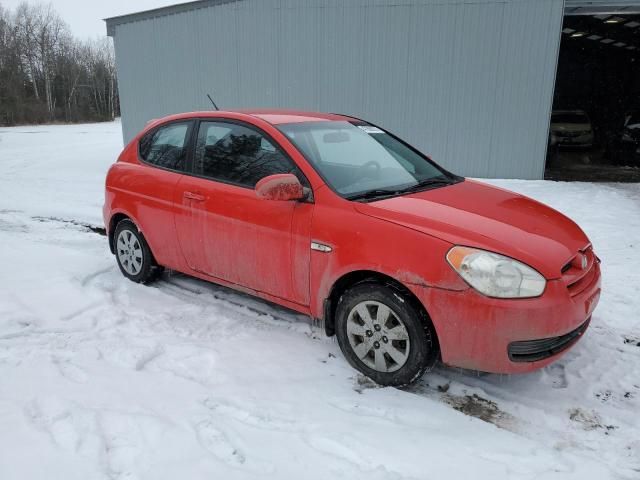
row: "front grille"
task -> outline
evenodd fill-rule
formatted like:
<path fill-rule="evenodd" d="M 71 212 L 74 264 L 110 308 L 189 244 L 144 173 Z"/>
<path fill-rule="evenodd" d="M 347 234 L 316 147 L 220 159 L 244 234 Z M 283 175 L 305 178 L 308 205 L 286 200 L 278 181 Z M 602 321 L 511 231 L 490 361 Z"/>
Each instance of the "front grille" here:
<path fill-rule="evenodd" d="M 595 255 L 590 245 L 582 250 L 566 264 L 561 268 L 562 278 L 569 292 L 572 297 L 578 295 L 591 285 L 591 283 L 595 280 L 596 272 L 595 264 L 599 261 Z M 586 268 L 582 269 L 581 262 L 582 257 L 586 258 L 587 263 Z"/>
<path fill-rule="evenodd" d="M 581 337 L 588 327 L 590 321 L 590 317 L 584 323 L 574 330 L 564 335 L 551 338 L 523 341 L 518 341 L 510 343 L 508 347 L 508 352 L 510 360 L 514 362 L 532 362 L 545 359 L 564 351 L 572 345 Z"/>
<path fill-rule="evenodd" d="M 567 286 L 572 297 L 577 295 L 582 292 L 588 287 L 590 286 L 594 279 L 596 274 L 596 271 L 593 265 L 586 272 L 583 276 L 569 284 Z"/>

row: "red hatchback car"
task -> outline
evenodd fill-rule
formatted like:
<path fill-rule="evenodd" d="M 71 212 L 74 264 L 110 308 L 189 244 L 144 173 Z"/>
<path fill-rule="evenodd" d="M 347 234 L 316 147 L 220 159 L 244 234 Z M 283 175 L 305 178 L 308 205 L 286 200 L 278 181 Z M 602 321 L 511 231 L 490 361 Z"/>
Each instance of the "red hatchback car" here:
<path fill-rule="evenodd" d="M 343 115 L 273 110 L 199 112 L 176 115 L 154 121 L 129 143 L 107 175 L 104 214 L 111 249 L 125 277 L 145 284 L 156 278 L 165 267 L 250 293 L 321 320 L 328 335 L 335 334 L 349 363 L 381 385 L 405 385 L 418 379 L 439 358 L 448 365 L 489 372 L 510 373 L 526 372 L 548 365 L 576 342 L 586 330 L 600 294 L 600 266 L 588 238 L 574 222 L 553 209 L 524 196 L 449 173 L 420 152 L 387 131 L 362 120 Z"/>

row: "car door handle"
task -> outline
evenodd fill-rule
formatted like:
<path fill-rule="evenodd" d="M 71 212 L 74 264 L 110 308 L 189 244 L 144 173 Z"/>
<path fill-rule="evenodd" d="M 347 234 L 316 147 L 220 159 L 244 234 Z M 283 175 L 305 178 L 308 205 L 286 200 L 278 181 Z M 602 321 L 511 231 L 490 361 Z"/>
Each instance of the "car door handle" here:
<path fill-rule="evenodd" d="M 183 193 L 184 198 L 195 201 L 201 202 L 205 200 L 205 196 L 197 193 L 186 191 Z"/>

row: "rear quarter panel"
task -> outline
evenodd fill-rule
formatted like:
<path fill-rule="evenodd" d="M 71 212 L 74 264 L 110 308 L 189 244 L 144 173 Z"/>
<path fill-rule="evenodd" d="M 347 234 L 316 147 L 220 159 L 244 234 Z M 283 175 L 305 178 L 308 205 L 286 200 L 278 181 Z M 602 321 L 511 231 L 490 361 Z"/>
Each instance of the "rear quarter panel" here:
<path fill-rule="evenodd" d="M 142 164 L 137 157 L 137 138 L 127 146 L 116 163 L 110 169 L 107 175 L 104 214 L 106 227 L 110 230 L 116 227 L 110 224 L 112 218 L 117 214 L 124 214 L 136 224 L 144 236 L 159 264 L 176 269 L 183 267 L 183 258 L 177 246 L 174 217 L 174 205 L 173 198 L 175 187 L 181 175 L 177 173 Z"/>

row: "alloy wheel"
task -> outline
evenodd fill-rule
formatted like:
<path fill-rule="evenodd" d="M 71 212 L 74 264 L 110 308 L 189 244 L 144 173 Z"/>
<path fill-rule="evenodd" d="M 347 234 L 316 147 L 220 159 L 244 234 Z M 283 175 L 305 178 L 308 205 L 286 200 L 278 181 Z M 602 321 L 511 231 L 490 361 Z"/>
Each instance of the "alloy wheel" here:
<path fill-rule="evenodd" d="M 118 258 L 122 266 L 127 273 L 134 276 L 138 275 L 141 271 L 143 266 L 143 251 L 140 241 L 132 231 L 128 230 L 122 230 L 118 236 L 116 245 Z"/>
<path fill-rule="evenodd" d="M 347 334 L 350 345 L 357 357 L 368 367 L 376 371 L 388 373 L 399 370 L 407 361 L 410 350 L 409 334 L 405 325 L 397 314 L 389 306 L 377 301 L 368 300 L 358 303 L 350 312 L 347 319 Z"/>

